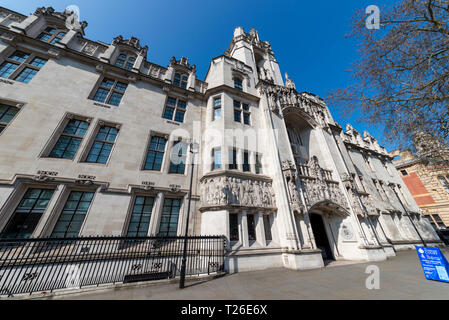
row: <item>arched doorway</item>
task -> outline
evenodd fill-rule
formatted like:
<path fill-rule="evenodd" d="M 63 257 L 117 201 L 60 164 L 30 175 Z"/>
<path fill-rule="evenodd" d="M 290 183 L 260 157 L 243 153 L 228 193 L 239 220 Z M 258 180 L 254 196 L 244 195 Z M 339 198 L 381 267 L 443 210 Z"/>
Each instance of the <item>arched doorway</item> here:
<path fill-rule="evenodd" d="M 317 248 L 322 250 L 323 260 L 333 260 L 335 259 L 331 248 L 329 239 L 326 230 L 323 219 L 321 215 L 312 213 L 310 216 L 310 220 Z"/>

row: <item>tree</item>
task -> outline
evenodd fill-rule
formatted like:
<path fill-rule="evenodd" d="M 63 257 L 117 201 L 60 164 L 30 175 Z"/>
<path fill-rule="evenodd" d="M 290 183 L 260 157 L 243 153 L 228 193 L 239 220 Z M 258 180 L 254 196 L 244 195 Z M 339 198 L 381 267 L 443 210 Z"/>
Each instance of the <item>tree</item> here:
<path fill-rule="evenodd" d="M 361 43 L 359 51 L 360 56 L 353 66 L 354 85 L 334 91 L 328 99 L 335 104 L 345 113 L 350 113 L 356 110 L 362 114 L 362 120 L 374 125 L 384 124 L 386 138 L 402 147 L 409 147 L 413 145 L 413 135 L 417 132 L 425 132 L 446 145 L 449 138 L 449 0 L 402 0 L 393 6 L 381 9 L 380 29 L 369 30 L 365 24 L 367 16 L 364 10 L 356 12 L 350 36 L 358 38 Z"/>

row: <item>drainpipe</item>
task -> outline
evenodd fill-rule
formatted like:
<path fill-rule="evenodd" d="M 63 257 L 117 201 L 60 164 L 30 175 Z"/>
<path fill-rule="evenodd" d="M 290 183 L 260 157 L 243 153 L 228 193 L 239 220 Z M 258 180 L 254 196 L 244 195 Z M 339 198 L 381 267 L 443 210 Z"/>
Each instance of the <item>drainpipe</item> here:
<path fill-rule="evenodd" d="M 401 200 L 394 187 L 392 186 L 394 186 L 391 182 L 390 187 L 393 191 L 395 195 L 402 207 L 406 215 L 407 214 L 409 218 L 409 219 L 411 222 L 420 239 L 424 246 L 424 247 L 428 247 L 426 243 L 419 232 L 415 224 L 412 219 L 411 220 L 410 214 Z"/>

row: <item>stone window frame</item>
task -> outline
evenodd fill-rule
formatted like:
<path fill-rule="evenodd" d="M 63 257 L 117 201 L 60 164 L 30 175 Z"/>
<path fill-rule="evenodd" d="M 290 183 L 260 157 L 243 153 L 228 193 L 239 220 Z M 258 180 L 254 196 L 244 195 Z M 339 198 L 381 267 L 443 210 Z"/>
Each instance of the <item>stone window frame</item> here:
<path fill-rule="evenodd" d="M 180 201 L 180 205 L 178 215 L 176 235 L 174 236 L 179 236 L 181 232 L 180 228 L 182 225 L 184 217 L 184 212 L 185 198 L 183 197 L 166 195 L 163 200 L 161 204 L 161 212 L 159 222 L 158 220 L 157 233 L 156 231 L 157 236 L 160 236 L 161 234 L 162 216 L 163 218 L 165 204 L 167 200 L 178 200 Z M 163 235 L 163 237 L 170 237 L 170 235 Z M 173 205 L 171 208 L 173 209 Z M 171 218 L 171 214 L 170 212 L 170 216 Z"/>
<path fill-rule="evenodd" d="M 372 162 L 372 158 L 371 160 L 370 155 L 369 153 L 362 153 L 362 158 L 363 156 L 364 161 L 369 169 L 370 169 L 371 172 L 376 172 L 375 168 Z"/>
<path fill-rule="evenodd" d="M 5 106 L 17 108 L 18 110 L 11 120 L 8 122 L 0 122 L 0 136 L 2 135 L 17 118 L 23 109 L 25 105 L 25 103 L 4 99 L 0 98 L 0 104 Z M 0 116 L 0 120 L 2 116 L 2 114 L 1 113 Z"/>
<path fill-rule="evenodd" d="M 76 237 L 70 237 L 73 238 L 78 238 L 81 234 L 86 223 L 88 217 L 88 213 L 89 213 L 93 205 L 95 198 L 96 190 L 79 189 L 72 189 L 68 190 L 66 200 L 61 203 L 62 207 L 58 215 L 57 219 L 54 219 L 55 222 L 51 230 L 50 237 L 53 238 L 69 238 L 67 234 L 71 225 L 74 220 L 75 216 L 77 215 L 79 206 L 82 201 L 81 197 L 78 201 L 77 199 L 77 206 L 75 210 L 70 214 L 71 216 L 70 224 L 67 227 L 64 232 L 64 237 L 56 236 L 54 235 L 56 227 L 60 221 L 68 202 L 71 195 L 76 192 L 82 193 L 82 197 L 83 197 L 85 193 L 92 193 L 92 198 L 89 202 L 89 206 L 85 214 L 84 213 L 84 218 L 82 224 L 81 224 Z"/>
<path fill-rule="evenodd" d="M 157 214 L 156 212 L 157 208 L 158 196 L 156 192 L 150 191 L 145 192 L 143 191 L 137 191 L 132 194 L 128 207 L 126 218 L 123 227 L 122 234 L 125 238 L 128 235 L 132 217 L 137 197 L 146 197 L 153 198 L 153 205 L 147 233 L 147 236 L 151 236 L 151 228 L 153 220 L 157 218 Z"/>
<path fill-rule="evenodd" d="M 44 227 L 42 231 L 41 237 L 50 237 L 54 230 L 58 221 L 61 216 L 65 206 L 71 193 L 75 191 L 84 192 L 89 192 L 94 193 L 93 197 L 90 204 L 89 208 L 85 215 L 83 223 L 80 228 L 79 233 L 80 236 L 83 232 L 96 199 L 99 192 L 97 185 L 86 186 L 82 186 L 74 184 L 66 184 L 59 187 L 63 187 L 58 198 L 48 217 Z"/>
<path fill-rule="evenodd" d="M 168 168 L 168 174 L 171 175 L 186 176 L 188 171 L 187 169 L 189 153 L 189 144 L 185 141 L 182 140 L 182 138 L 180 138 L 176 140 L 167 141 L 170 142 L 170 160 Z M 173 150 L 176 145 L 182 143 L 185 147 L 183 156 L 184 158 L 184 171 L 183 173 L 175 172 L 171 172 L 172 166 L 172 165 L 177 166 L 181 165 L 172 163 L 172 156 L 174 155 Z"/>
<path fill-rule="evenodd" d="M 187 99 L 186 99 L 172 95 L 167 95 L 165 102 L 163 111 L 162 116 L 162 118 L 169 121 L 173 121 L 179 123 L 185 123 L 185 118 L 187 113 L 188 103 Z M 171 118 L 170 119 L 166 117 L 166 111 L 168 108 L 173 109 L 173 113 Z M 180 121 L 176 120 L 178 112 L 182 112 L 184 113 L 183 117 L 183 121 Z M 168 103 L 170 99 L 174 99 L 176 101 L 174 105 L 169 105 Z M 180 107 L 180 102 L 186 103 L 185 104 L 185 108 Z"/>
<path fill-rule="evenodd" d="M 84 149 L 84 144 L 91 130 L 91 125 L 93 118 L 77 114 L 71 113 L 66 113 L 55 129 L 38 158 L 44 158 L 52 160 L 63 161 L 71 161 L 75 162 L 79 154 L 82 154 L 82 150 Z M 56 145 L 64 131 L 67 125 L 71 120 L 78 120 L 88 122 L 89 126 L 86 131 L 86 133 L 83 137 L 72 159 L 49 157 L 52 151 Z"/>
<path fill-rule="evenodd" d="M 251 107 L 249 103 L 245 103 L 239 100 L 234 99 L 233 102 L 234 118 L 234 122 L 236 122 L 240 123 L 244 125 L 251 126 L 251 113 L 250 109 Z M 239 112 L 239 121 L 236 120 L 236 112 Z M 246 123 L 245 118 L 246 115 L 248 118 L 248 123 Z M 238 103 L 239 107 L 236 107 Z"/>
<path fill-rule="evenodd" d="M 384 160 L 383 162 L 382 160 L 382 163 L 387 172 L 390 176 L 393 176 L 393 173 L 388 165 L 388 162 Z"/>
<path fill-rule="evenodd" d="M 384 198 L 385 194 L 380 188 L 383 188 L 380 186 L 380 182 L 375 179 L 373 179 L 373 182 L 376 188 L 378 194 L 379 194 L 382 201 L 389 200 Z"/>
<path fill-rule="evenodd" d="M 270 244 L 270 243 L 275 242 L 274 229 L 274 218 L 273 213 L 264 213 L 262 219 L 263 217 L 263 225 L 265 236 L 265 241 L 267 246 L 271 245 Z M 270 233 L 271 239 L 268 239 L 267 236 L 267 227 Z M 268 228 L 266 223 L 266 222 L 268 222 Z M 268 221 L 265 220 L 268 219 Z"/>
<path fill-rule="evenodd" d="M 186 72 L 182 70 L 177 70 L 175 69 L 173 73 L 173 85 L 182 89 L 187 90 L 188 82 L 189 78 L 189 74 Z M 179 78 L 178 76 L 179 74 Z"/>
<path fill-rule="evenodd" d="M 263 164 L 262 162 L 263 154 L 255 152 L 254 153 L 254 161 L 255 159 L 254 167 L 255 171 L 253 172 L 256 174 L 263 174 L 264 170 L 263 169 Z"/>
<path fill-rule="evenodd" d="M 46 65 L 49 60 L 49 58 L 44 55 L 40 53 L 36 53 L 27 49 L 23 50 L 20 48 L 12 48 L 15 50 L 9 51 L 8 57 L 3 57 L 2 61 L 0 61 L 0 68 L 4 66 L 7 62 L 11 64 L 16 65 L 16 69 L 7 77 L 0 77 L 0 78 L 12 80 L 23 83 L 27 84 L 32 81 L 39 71 Z M 36 71 L 32 78 L 27 82 L 16 80 L 26 69 L 31 69 Z M 18 53 L 24 54 L 28 56 L 23 61 L 19 61 L 11 58 Z M 45 60 L 45 63 L 40 66 L 34 65 L 32 64 L 35 59 L 40 59 Z"/>
<path fill-rule="evenodd" d="M 265 211 L 264 212 L 251 210 L 230 210 L 228 213 L 229 241 L 230 250 L 241 248 L 245 243 L 244 239 L 247 238 L 248 242 L 248 246 L 244 248 L 255 248 L 253 249 L 267 248 L 273 244 L 277 244 L 278 240 L 277 234 L 275 228 L 275 212 Z M 238 240 L 231 240 L 231 215 L 235 215 L 237 219 Z M 254 216 L 254 231 L 255 239 L 250 239 L 249 234 L 249 229 L 248 216 Z M 271 234 L 271 240 L 267 239 L 266 228 L 266 220 L 270 223 L 268 227 Z M 242 222 L 245 211 L 247 230 L 244 229 Z M 258 239 L 258 238 L 262 229 L 266 237 L 263 239 Z M 259 218 L 261 214 L 262 218 L 260 222 Z"/>
<path fill-rule="evenodd" d="M 223 117 L 223 99 L 222 95 L 217 95 L 219 96 L 214 96 L 212 99 L 213 106 L 212 115 L 212 121 L 216 121 L 222 119 Z M 220 110 L 220 116 L 218 117 L 216 117 L 216 111 L 219 110 Z M 220 104 L 218 105 L 216 105 L 216 101 L 220 100 Z"/>
<path fill-rule="evenodd" d="M 48 189 L 54 191 L 52 196 L 45 210 L 42 214 L 30 238 L 38 238 L 45 235 L 43 230 L 41 230 L 43 224 L 46 225 L 48 221 L 48 216 L 46 221 L 42 220 L 49 214 L 53 211 L 52 207 L 52 203 L 57 195 L 58 185 L 54 184 L 35 182 L 31 182 L 19 180 L 19 182 L 16 187 L 12 192 L 10 196 L 6 201 L 3 207 L 0 211 L 0 235 L 4 232 L 19 205 L 26 193 L 30 189 Z"/>
<path fill-rule="evenodd" d="M 241 238 L 240 229 L 240 224 L 241 218 L 240 216 L 241 214 L 237 212 L 229 212 L 229 240 L 231 247 L 242 242 Z M 235 227 L 237 232 L 237 238 L 232 237 L 233 233 L 232 229 L 233 230 L 231 222 L 231 215 L 235 217 L 236 219 L 236 223 Z"/>
<path fill-rule="evenodd" d="M 243 92 L 244 90 L 244 78 L 242 76 L 234 74 L 233 77 L 233 84 L 235 89 L 240 91 Z"/>
<path fill-rule="evenodd" d="M 51 25 L 47 25 L 39 34 L 36 38 L 37 40 L 54 45 L 59 42 L 66 36 L 69 31 L 68 29 L 64 29 Z M 46 40 L 42 40 L 41 37 L 43 36 L 46 35 L 50 37 Z M 54 31 L 52 34 L 49 30 L 49 29 L 53 29 Z M 64 33 L 64 36 L 60 36 L 61 33 Z"/>
<path fill-rule="evenodd" d="M 125 51 L 120 51 L 115 60 L 114 66 L 130 71 L 133 69 L 137 60 L 137 55 L 134 53 L 129 52 Z M 123 62 L 119 64 L 119 61 L 123 61 Z M 124 58 L 121 56 L 125 56 Z"/>
<path fill-rule="evenodd" d="M 157 131 L 150 130 L 145 147 L 146 145 L 143 155 L 140 167 L 140 171 L 152 173 L 165 173 L 165 168 L 166 156 L 168 151 L 170 139 L 170 135 Z M 164 138 L 166 141 L 165 147 L 163 153 L 163 157 L 160 170 L 155 170 L 145 169 L 146 162 L 150 148 L 151 141 L 154 136 Z"/>
<path fill-rule="evenodd" d="M 247 173 L 252 173 L 251 156 L 251 152 L 248 150 L 242 150 L 242 165 L 241 163 L 242 168 L 242 172 Z M 245 159 L 245 154 L 247 157 L 247 159 Z"/>
<path fill-rule="evenodd" d="M 122 124 L 103 120 L 99 119 L 93 127 L 93 129 L 90 134 L 79 161 L 78 162 L 80 163 L 92 165 L 108 166 L 110 162 L 118 141 L 120 134 L 122 130 Z M 94 144 L 97 140 L 97 136 L 101 128 L 105 127 L 107 126 L 116 128 L 118 131 L 114 142 L 106 141 L 100 141 L 112 145 L 112 148 L 109 154 L 107 162 L 103 164 L 104 163 L 92 162 L 88 162 L 87 159 Z"/>
<path fill-rule="evenodd" d="M 130 84 L 128 80 L 114 76 L 108 75 L 101 75 L 97 81 L 93 89 L 88 97 L 88 99 L 98 103 L 102 103 L 115 108 L 120 106 L 122 103 Z M 108 92 L 104 100 L 105 101 L 95 100 L 97 94 L 100 89 L 108 91 Z M 120 103 L 117 105 L 109 103 L 114 93 L 121 94 Z M 114 82 L 111 87 L 104 86 L 103 83 L 104 80 L 110 80 Z M 118 82 L 127 86 L 124 91 L 116 88 Z"/>
<path fill-rule="evenodd" d="M 239 171 L 239 149 L 238 149 L 235 147 L 231 147 L 228 152 L 229 160 L 228 166 L 228 170 L 237 171 Z M 234 159 L 234 153 L 235 155 L 235 159 Z M 234 160 L 235 160 L 235 162 L 234 164 Z"/>

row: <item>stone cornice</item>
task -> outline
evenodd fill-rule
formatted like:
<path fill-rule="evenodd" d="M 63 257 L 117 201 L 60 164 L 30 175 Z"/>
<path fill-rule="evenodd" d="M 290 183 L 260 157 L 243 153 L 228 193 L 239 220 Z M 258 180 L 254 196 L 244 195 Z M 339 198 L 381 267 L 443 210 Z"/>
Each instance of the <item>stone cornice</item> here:
<path fill-rule="evenodd" d="M 260 101 L 260 97 L 254 95 L 234 88 L 228 85 L 224 84 L 219 86 L 211 88 L 206 90 L 205 97 L 206 99 L 212 95 L 216 94 L 217 92 L 226 91 L 245 99 L 252 100 L 250 101 L 258 102 Z"/>
<path fill-rule="evenodd" d="M 20 181 L 28 183 L 44 183 L 52 185 L 66 184 L 75 186 L 94 187 L 100 188 L 101 193 L 130 194 L 134 192 L 147 192 L 156 194 L 161 192 L 170 195 L 184 196 L 189 193 L 189 189 L 179 189 L 175 190 L 172 188 L 142 185 L 130 184 L 125 188 L 111 188 L 109 182 L 101 181 L 97 181 L 94 179 L 87 177 L 72 178 L 60 177 L 55 174 L 44 174 L 46 173 L 34 175 L 26 174 L 17 174 L 10 180 L 0 180 L 0 185 L 14 186 Z M 197 195 L 192 195 L 192 199 L 197 201 L 201 198 Z"/>

